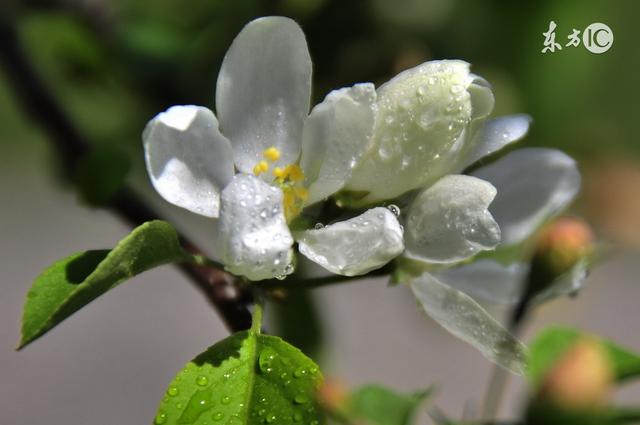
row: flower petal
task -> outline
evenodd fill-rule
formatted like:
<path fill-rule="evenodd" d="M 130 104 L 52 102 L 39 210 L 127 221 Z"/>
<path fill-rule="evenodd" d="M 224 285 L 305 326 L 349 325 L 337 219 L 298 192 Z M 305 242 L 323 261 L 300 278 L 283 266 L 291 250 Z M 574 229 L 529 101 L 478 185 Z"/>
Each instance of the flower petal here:
<path fill-rule="evenodd" d="M 469 125 L 474 122 L 474 129 L 493 106 L 492 94 L 484 81 L 469 72 L 469 63 L 448 60 L 428 62 L 401 73 L 378 89 L 376 118 L 372 147 L 354 171 L 345 188 L 351 191 L 368 192 L 368 196 L 363 199 L 364 203 L 394 198 L 406 192 L 432 183 L 444 175 L 456 172 L 460 157 L 473 132 Z"/>
<path fill-rule="evenodd" d="M 237 174 L 223 191 L 221 197 L 221 208 L 218 229 L 218 250 L 227 270 L 237 275 L 245 276 L 251 280 L 269 279 L 290 274 L 293 270 L 292 262 L 293 256 L 292 246 L 293 240 L 285 219 L 282 206 L 283 193 L 280 189 L 269 185 L 253 175 Z"/>
<path fill-rule="evenodd" d="M 153 118 L 146 126 L 143 135 L 146 165 L 152 183 L 157 192 L 168 202 L 198 214 L 210 217 L 218 217 L 220 192 L 233 176 L 233 156 L 230 142 L 219 132 L 217 118 L 209 109 L 198 106 L 188 105 L 186 106 L 174 106 Z"/>
<path fill-rule="evenodd" d="M 470 146 L 470 151 L 462 165 L 461 169 L 464 169 L 484 157 L 496 152 L 506 146 L 523 138 L 527 133 L 532 120 L 531 117 L 525 114 L 518 114 L 516 115 L 505 116 L 490 120 L 475 134 Z"/>
<path fill-rule="evenodd" d="M 303 121 L 309 110 L 311 87 L 311 61 L 304 34 L 301 29 L 293 20 L 283 17 L 266 17 L 254 20 L 245 26 L 235 39 L 226 54 L 217 80 L 216 105 L 222 131 L 232 142 L 236 165 L 242 173 L 250 173 L 255 165 L 261 160 L 263 151 L 272 146 L 280 150 L 281 155 L 277 165 L 288 164 L 297 161 L 300 151 Z"/>
<path fill-rule="evenodd" d="M 497 189 L 499 193 L 489 209 L 502 229 L 502 245 L 512 245 L 528 238 L 543 222 L 563 209 L 572 201 L 579 190 L 581 179 L 576 163 L 573 159 L 558 150 L 538 148 L 529 148 L 513 151 L 494 163 L 476 170 L 472 175 L 491 182 Z"/>
<path fill-rule="evenodd" d="M 589 259 L 585 258 L 579 261 L 566 273 L 558 278 L 543 290 L 534 296 L 532 303 L 535 304 L 541 304 L 561 296 L 571 296 L 575 295 L 581 290 L 585 283 L 589 273 L 590 263 Z"/>
<path fill-rule="evenodd" d="M 435 263 L 448 263 L 463 260 L 481 251 L 495 248 L 500 243 L 500 229 L 489 212 L 488 207 L 496 195 L 496 190 L 490 183 L 473 177 L 462 175 L 449 175 L 442 178 L 418 195 L 409 207 L 406 220 L 405 239 L 407 255 L 412 258 Z"/>
<path fill-rule="evenodd" d="M 307 180 L 309 191 L 307 206 L 323 199 L 342 188 L 351 175 L 352 171 L 362 156 L 370 146 L 374 122 L 376 92 L 373 83 L 362 83 L 352 87 L 335 90 L 328 94 L 323 102 L 314 107 L 305 123 L 303 135 L 301 165 Z"/>
<path fill-rule="evenodd" d="M 321 228 L 304 231 L 296 235 L 298 240 L 300 253 L 333 273 L 348 276 L 361 275 L 381 267 L 401 253 L 404 248 L 402 237 L 402 229 L 395 215 L 386 208 L 378 207 L 369 210 L 357 217 Z"/>
<path fill-rule="evenodd" d="M 465 264 L 432 274 L 441 282 L 462 291 L 473 298 L 495 304 L 512 305 L 518 302 L 523 293 L 528 269 L 527 265 L 523 263 L 513 263 L 507 266 L 491 260 L 480 260 L 469 264 Z"/>
<path fill-rule="evenodd" d="M 424 273 L 410 282 L 411 289 L 427 314 L 452 334 L 475 347 L 489 360 L 508 370 L 519 375 L 524 374 L 527 349 L 525 345 L 513 336 L 481 306 L 466 294 L 439 281 L 433 276 L 428 273 Z"/>

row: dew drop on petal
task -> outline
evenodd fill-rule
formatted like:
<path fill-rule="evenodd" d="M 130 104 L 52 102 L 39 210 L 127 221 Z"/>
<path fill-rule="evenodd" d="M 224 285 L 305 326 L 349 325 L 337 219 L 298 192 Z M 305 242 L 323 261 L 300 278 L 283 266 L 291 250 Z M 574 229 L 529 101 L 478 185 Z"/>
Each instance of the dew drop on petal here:
<path fill-rule="evenodd" d="M 396 205 L 395 204 L 391 204 L 386 207 L 396 216 L 396 218 L 400 217 L 401 212 L 400 208 Z"/>

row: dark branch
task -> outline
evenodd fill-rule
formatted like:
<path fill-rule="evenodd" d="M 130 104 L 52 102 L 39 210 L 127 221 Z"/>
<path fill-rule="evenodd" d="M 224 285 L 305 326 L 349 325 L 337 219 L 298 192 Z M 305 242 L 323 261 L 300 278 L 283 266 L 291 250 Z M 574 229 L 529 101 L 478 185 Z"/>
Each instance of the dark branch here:
<path fill-rule="evenodd" d="M 18 100 L 25 111 L 40 124 L 62 159 L 67 178 L 71 178 L 80 160 L 89 150 L 91 145 L 79 131 L 40 78 L 23 49 L 15 27 L 8 12 L 0 5 L 0 63 L 4 68 Z M 190 279 L 216 309 L 229 329 L 233 331 L 248 329 L 251 325 L 251 316 L 248 306 L 252 301 L 248 290 L 239 285 L 235 277 L 221 270 L 205 266 L 184 263 L 177 265 Z M 128 188 L 123 188 L 106 208 L 133 227 L 144 222 L 159 218 L 158 214 L 145 204 Z M 183 246 L 192 254 L 204 255 L 202 250 L 181 235 Z"/>

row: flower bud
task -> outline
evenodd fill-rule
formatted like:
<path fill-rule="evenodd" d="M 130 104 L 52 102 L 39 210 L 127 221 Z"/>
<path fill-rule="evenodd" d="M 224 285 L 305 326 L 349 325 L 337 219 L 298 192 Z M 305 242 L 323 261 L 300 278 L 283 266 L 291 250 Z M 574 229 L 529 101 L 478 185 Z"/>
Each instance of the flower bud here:
<path fill-rule="evenodd" d="M 349 397 L 349 393 L 343 381 L 333 378 L 325 378 L 317 393 L 317 400 L 324 409 L 338 415 L 346 409 L 346 404 Z"/>
<path fill-rule="evenodd" d="M 586 338 L 579 341 L 563 355 L 547 375 L 543 382 L 538 395 L 539 401 L 546 402 L 563 409 L 574 410 L 583 410 L 596 409 L 606 403 L 613 381 L 613 371 L 607 354 L 599 342 Z"/>
<path fill-rule="evenodd" d="M 577 218 L 571 217 L 563 217 L 554 221 L 540 232 L 535 249 L 534 264 L 544 267 L 549 275 L 553 277 L 559 276 L 567 272 L 581 259 L 592 254 L 594 247 L 594 236 L 589 226 L 583 221 Z"/>

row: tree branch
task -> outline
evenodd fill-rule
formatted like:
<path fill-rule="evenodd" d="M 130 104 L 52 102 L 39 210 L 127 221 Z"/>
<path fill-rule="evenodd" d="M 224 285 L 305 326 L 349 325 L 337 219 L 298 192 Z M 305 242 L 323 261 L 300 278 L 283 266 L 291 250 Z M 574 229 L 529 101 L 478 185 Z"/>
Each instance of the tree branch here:
<path fill-rule="evenodd" d="M 0 62 L 20 104 L 26 112 L 39 123 L 58 152 L 64 164 L 65 177 L 71 178 L 80 160 L 89 150 L 91 145 L 75 126 L 56 99 L 43 82 L 23 49 L 15 26 L 6 8 L 0 5 Z M 252 301 L 252 296 L 248 289 L 241 286 L 235 277 L 221 270 L 206 266 L 186 263 L 176 265 L 203 294 L 219 313 L 228 329 L 234 331 L 248 329 L 251 325 L 251 316 L 248 306 Z M 160 216 L 148 206 L 141 202 L 134 192 L 125 186 L 105 208 L 130 225 L 135 226 Z M 181 234 L 181 242 L 187 251 L 196 255 L 203 255 L 203 251 Z"/>

